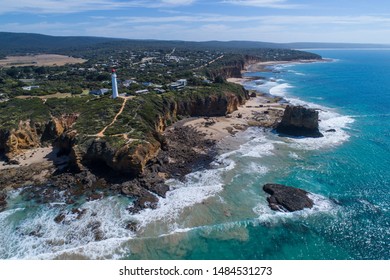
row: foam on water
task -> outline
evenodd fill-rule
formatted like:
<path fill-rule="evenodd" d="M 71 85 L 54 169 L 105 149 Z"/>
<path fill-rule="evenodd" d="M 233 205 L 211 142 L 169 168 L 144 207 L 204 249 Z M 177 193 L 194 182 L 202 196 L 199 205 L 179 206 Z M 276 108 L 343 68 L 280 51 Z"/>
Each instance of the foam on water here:
<path fill-rule="evenodd" d="M 171 190 L 166 194 L 166 198 L 162 198 L 160 199 L 156 210 L 147 209 L 142 211 L 138 214 L 134 215 L 142 228 L 153 222 L 159 221 L 163 221 L 167 223 L 175 223 L 182 211 L 186 208 L 202 202 L 223 190 L 223 183 L 221 175 L 225 172 L 233 169 L 235 165 L 234 161 L 226 158 L 228 155 L 221 155 L 213 164 L 217 168 L 195 172 L 187 175 L 184 181 L 174 180 L 168 180 L 166 183 L 170 186 Z"/>
<path fill-rule="evenodd" d="M 294 105 L 299 105 L 311 108 L 319 109 L 319 118 L 321 121 L 319 124 L 319 130 L 325 136 L 321 138 L 290 138 L 291 141 L 288 141 L 293 147 L 298 149 L 313 150 L 321 148 L 327 148 L 339 145 L 347 141 L 350 137 L 346 130 L 355 120 L 349 116 L 343 116 L 329 108 L 313 103 L 304 101 L 300 99 L 290 96 L 288 90 L 294 87 L 287 83 L 283 83 L 269 89 L 270 94 L 275 96 L 282 97 L 290 103 Z M 337 130 L 334 132 L 326 132 L 331 129 Z"/>
<path fill-rule="evenodd" d="M 259 175 L 264 175 L 269 172 L 269 168 L 263 165 L 260 165 L 254 162 L 250 162 L 245 171 L 247 173 L 253 173 Z"/>
<path fill-rule="evenodd" d="M 284 142 L 269 139 L 267 133 L 255 128 L 250 128 L 239 136 L 246 138 L 246 142 L 244 144 L 240 145 L 239 149 L 226 153 L 219 157 L 225 159 L 233 155 L 238 156 L 244 157 L 261 158 L 274 155 L 273 151 L 275 150 L 275 144 L 282 143 Z"/>
<path fill-rule="evenodd" d="M 276 224 L 287 220 L 296 219 L 300 219 L 315 215 L 324 215 L 322 214 L 331 215 L 335 215 L 341 208 L 329 199 L 323 196 L 316 194 L 309 193 L 308 197 L 313 200 L 314 205 L 311 209 L 307 208 L 303 210 L 298 211 L 294 212 L 283 212 L 275 211 L 271 210 L 265 200 L 259 203 L 253 208 L 253 212 L 258 216 L 257 221 L 261 223 L 269 223 Z"/>
<path fill-rule="evenodd" d="M 3 233 L 0 237 L 0 243 L 4 244 L 0 250 L 0 254 L 1 258 L 19 259 L 37 259 L 44 258 L 51 259 L 64 254 L 80 254 L 84 257 L 95 259 L 96 258 L 113 258 L 112 254 L 122 241 L 130 239 L 135 235 L 130 231 L 125 229 L 126 223 L 133 219 L 121 202 L 117 197 L 110 197 L 102 200 L 85 203 L 79 207 L 86 210 L 85 214 L 79 217 L 70 211 L 70 209 L 66 210 L 62 205 L 38 205 L 33 209 L 13 209 L 3 212 L 4 214 L 0 216 L 0 223 Z M 64 222 L 59 224 L 54 221 L 54 218 L 61 213 L 65 213 Z M 99 242 L 95 241 L 98 234 L 100 239 L 104 239 Z M 111 248 L 107 248 L 107 244 L 111 244 Z"/>
<path fill-rule="evenodd" d="M 269 89 L 269 93 L 272 95 L 280 97 L 286 97 L 288 90 L 289 89 L 294 87 L 288 83 L 281 83 L 283 84 L 278 84 L 273 87 Z"/>

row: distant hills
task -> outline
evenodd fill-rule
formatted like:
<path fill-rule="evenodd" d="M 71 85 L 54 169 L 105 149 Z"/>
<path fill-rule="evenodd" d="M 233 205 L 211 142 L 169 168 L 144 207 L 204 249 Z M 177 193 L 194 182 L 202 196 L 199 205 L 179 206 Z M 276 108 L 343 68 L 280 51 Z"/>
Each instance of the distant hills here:
<path fill-rule="evenodd" d="M 231 50 L 268 48 L 291 49 L 306 49 L 329 48 L 389 48 L 390 45 L 370 44 L 356 44 L 334 43 L 309 43 L 305 42 L 295 43 L 276 43 L 248 41 L 231 41 L 227 42 L 217 41 L 198 42 L 180 41 L 142 40 L 137 40 L 114 38 L 75 36 L 51 36 L 39 34 L 27 33 L 22 33 L 0 32 L 0 56 L 34 53 L 82 54 L 83 51 L 91 51 L 96 48 L 125 47 L 139 48 L 144 47 L 167 48 L 180 47 L 190 49 L 210 49 Z"/>

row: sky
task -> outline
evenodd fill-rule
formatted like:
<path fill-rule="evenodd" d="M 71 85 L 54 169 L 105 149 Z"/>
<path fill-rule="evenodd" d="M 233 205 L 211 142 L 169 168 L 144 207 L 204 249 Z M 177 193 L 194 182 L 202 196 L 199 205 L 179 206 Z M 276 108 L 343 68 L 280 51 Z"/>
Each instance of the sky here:
<path fill-rule="evenodd" d="M 352 43 L 377 43 L 390 44 L 390 0 L 224 0 L 69 0 L 1 0 L 0 9 L 0 31 L 35 33 L 64 36 L 92 36 L 121 38 L 199 41 L 218 40 L 223 41 L 238 40 L 261 41 L 282 43 L 293 42 L 329 42 Z"/>

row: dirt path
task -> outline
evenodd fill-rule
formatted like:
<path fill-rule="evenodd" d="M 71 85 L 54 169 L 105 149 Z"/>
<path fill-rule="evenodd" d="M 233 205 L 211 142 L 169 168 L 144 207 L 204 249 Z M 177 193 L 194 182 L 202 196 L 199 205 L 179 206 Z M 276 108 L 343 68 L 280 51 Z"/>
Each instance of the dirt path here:
<path fill-rule="evenodd" d="M 222 59 L 224 56 L 225 55 L 222 55 L 218 57 L 213 60 L 210 61 L 206 63 L 205 64 L 191 70 L 195 71 L 208 66 L 217 61 L 218 60 Z"/>
<path fill-rule="evenodd" d="M 120 115 L 121 115 L 123 111 L 127 101 L 127 98 L 123 98 L 123 103 L 119 111 L 115 116 L 110 124 L 109 124 L 105 127 L 98 133 L 95 135 L 93 136 L 99 137 L 101 137 L 100 138 L 105 136 L 104 134 L 107 129 L 114 124 L 119 116 Z"/>

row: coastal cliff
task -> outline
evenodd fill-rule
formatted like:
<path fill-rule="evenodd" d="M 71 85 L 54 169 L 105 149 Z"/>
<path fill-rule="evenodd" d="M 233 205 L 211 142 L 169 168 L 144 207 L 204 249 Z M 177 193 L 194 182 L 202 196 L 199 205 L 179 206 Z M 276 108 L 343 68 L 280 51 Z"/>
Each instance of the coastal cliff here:
<path fill-rule="evenodd" d="M 34 122 L 29 119 L 19 121 L 19 122 L 16 128 L 2 128 L 0 131 L 0 152 L 4 153 L 7 158 L 11 159 L 30 149 L 49 145 L 63 133 L 69 130 L 76 121 L 78 117 L 77 113 L 76 114 L 64 115 L 57 117 L 52 117 L 47 121 Z"/>
<path fill-rule="evenodd" d="M 98 162 L 105 165 L 115 171 L 135 177 L 144 173 L 146 165 L 158 155 L 164 145 L 166 145 L 163 133 L 168 126 L 175 122 L 180 118 L 187 117 L 197 117 L 202 116 L 206 117 L 223 116 L 237 110 L 238 106 L 244 104 L 249 97 L 247 92 L 243 88 L 235 87 L 237 91 L 225 90 L 207 95 L 198 94 L 198 95 L 174 97 L 151 99 L 145 98 L 138 111 L 139 117 L 131 123 L 126 123 L 131 127 L 138 126 L 139 131 L 142 133 L 141 137 L 134 138 L 136 132 L 116 134 L 124 120 L 128 114 L 132 115 L 134 110 L 125 111 L 121 119 L 112 127 L 108 131 L 105 137 L 97 138 L 93 136 L 87 136 L 80 134 L 75 134 L 72 130 L 64 132 L 56 141 L 56 145 L 60 148 L 60 153 L 71 155 L 71 164 L 81 170 L 85 167 Z M 133 104 L 128 106 L 134 109 Z"/>
<path fill-rule="evenodd" d="M 197 92 L 168 94 L 165 96 L 147 95 L 128 101 L 117 121 L 109 125 L 119 107 L 121 101 L 115 101 L 104 98 L 101 100 L 66 100 L 66 106 L 62 104 L 60 100 L 44 103 L 36 100 L 38 108 L 42 115 L 51 117 L 45 120 L 41 115 L 24 119 L 0 130 L 0 150 L 9 160 L 29 149 L 53 144 L 57 149 L 59 155 L 68 155 L 70 159 L 69 165 L 73 170 L 80 171 L 84 170 L 89 166 L 99 163 L 114 171 L 133 177 L 139 176 L 144 173 L 146 165 L 157 156 L 166 143 L 163 134 L 166 128 L 179 119 L 185 117 L 206 116 L 204 117 L 223 116 L 233 112 L 249 98 L 248 94 L 242 87 L 230 84 L 223 84 L 207 88 Z M 97 131 L 106 126 L 107 130 L 104 135 L 97 136 Z M 101 110 L 106 110 L 105 103 L 111 104 L 112 112 L 107 113 Z M 92 119 L 94 114 L 101 116 L 107 114 L 106 119 L 101 117 L 96 120 Z M 82 101 L 89 105 L 78 105 Z M 19 106 L 23 105 L 21 101 L 17 101 Z"/>
<path fill-rule="evenodd" d="M 288 105 L 285 110 L 281 122 L 277 125 L 276 130 L 279 134 L 280 133 L 293 136 L 301 136 L 318 138 L 319 137 L 323 137 L 319 130 L 319 116 L 318 111 L 300 106 L 294 106 Z"/>
<path fill-rule="evenodd" d="M 263 49 L 261 50 L 251 51 L 247 51 L 248 54 L 234 54 L 224 57 L 216 62 L 207 66 L 204 72 L 210 79 L 214 80 L 219 77 L 223 79 L 234 78 L 242 78 L 242 72 L 248 69 L 248 67 L 255 64 L 260 62 L 271 61 L 288 61 L 311 60 L 322 60 L 321 56 L 311 53 L 300 51 L 295 50 L 277 49 Z"/>

